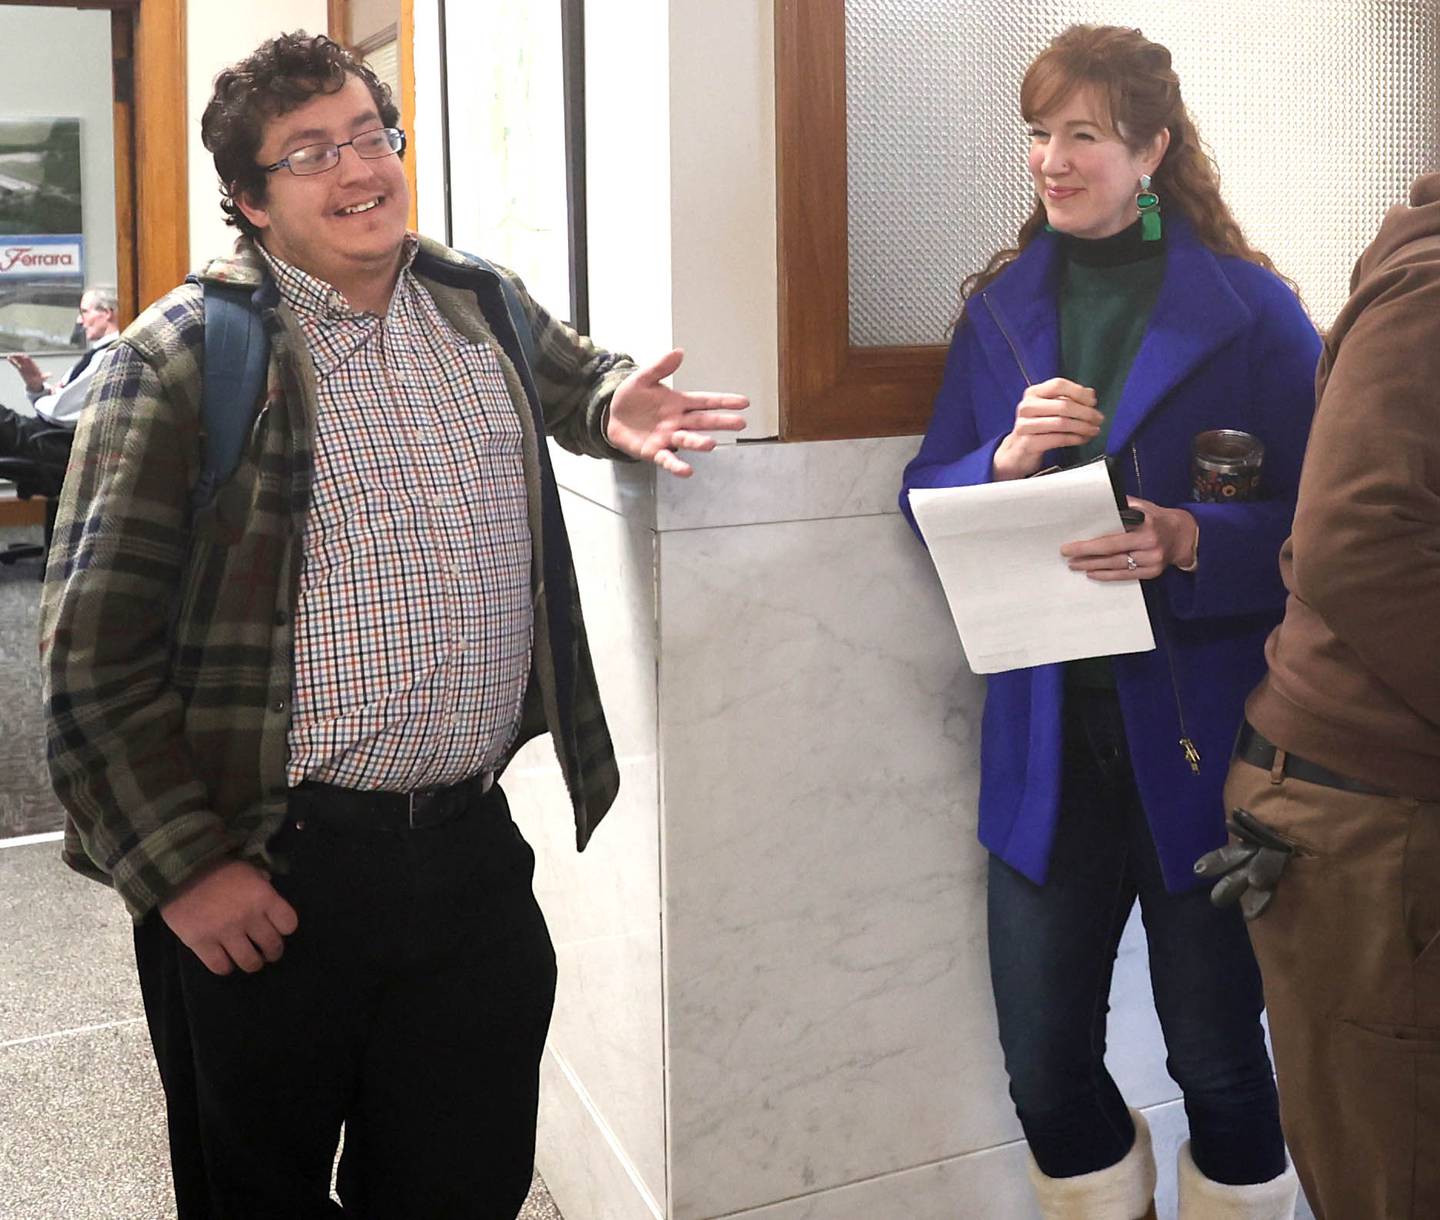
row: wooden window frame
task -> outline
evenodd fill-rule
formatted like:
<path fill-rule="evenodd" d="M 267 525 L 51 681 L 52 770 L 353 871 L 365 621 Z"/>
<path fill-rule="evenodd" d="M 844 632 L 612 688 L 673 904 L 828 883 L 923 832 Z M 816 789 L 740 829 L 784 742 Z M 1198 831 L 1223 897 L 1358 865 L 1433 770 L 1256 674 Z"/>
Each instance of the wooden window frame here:
<path fill-rule="evenodd" d="M 188 175 L 185 0 L 139 0 L 133 5 L 112 5 L 112 25 L 133 15 L 134 78 L 133 157 L 123 159 L 117 140 L 117 210 L 123 193 L 121 179 L 127 171 L 133 173 L 133 227 L 116 226 L 134 239 L 132 311 L 136 312 L 177 286 L 188 272 L 190 263 Z M 117 256 L 124 248 L 117 243 Z"/>
<path fill-rule="evenodd" d="M 349 0 L 327 0 L 327 35 L 346 48 L 351 48 Z"/>
<path fill-rule="evenodd" d="M 847 439 L 923 433 L 941 377 L 946 350 L 943 345 L 857 346 L 850 342 L 847 132 L 844 7 L 841 0 L 777 0 L 775 38 L 777 146 L 777 240 L 779 307 L 780 435 L 783 440 Z"/>
<path fill-rule="evenodd" d="M 398 48 L 401 90 L 400 107 L 407 133 L 407 145 L 404 168 L 409 188 L 410 203 L 407 223 L 411 231 L 418 231 L 418 191 L 417 150 L 414 138 L 416 117 L 415 41 L 414 0 L 401 0 L 398 35 Z"/>
<path fill-rule="evenodd" d="M 406 130 L 406 146 L 403 166 L 409 189 L 410 199 L 407 224 L 411 231 L 418 231 L 418 195 L 417 152 L 414 126 L 416 105 L 414 35 L 414 0 L 400 0 L 398 18 L 395 29 L 400 77 L 400 96 L 394 99 L 401 113 L 401 126 Z M 350 0 L 327 0 L 327 35 L 363 59 L 363 49 L 353 42 Z"/>
<path fill-rule="evenodd" d="M 160 297 L 183 280 L 190 263 L 186 128 L 185 0 L 71 0 L 64 4 L 48 4 L 41 0 L 10 0 L 24 6 L 110 10 L 113 90 L 117 288 L 121 326 L 130 324 L 142 306 Z M 0 502 L 0 525 L 36 524 L 43 520 L 43 500 Z"/>
<path fill-rule="evenodd" d="M 155 300 L 182 281 L 188 270 L 189 250 L 185 0 L 70 0 L 60 4 L 39 0 L 11 0 L 22 6 L 109 10 L 111 14 L 113 88 L 117 282 L 122 326 L 129 323 L 143 306 Z"/>

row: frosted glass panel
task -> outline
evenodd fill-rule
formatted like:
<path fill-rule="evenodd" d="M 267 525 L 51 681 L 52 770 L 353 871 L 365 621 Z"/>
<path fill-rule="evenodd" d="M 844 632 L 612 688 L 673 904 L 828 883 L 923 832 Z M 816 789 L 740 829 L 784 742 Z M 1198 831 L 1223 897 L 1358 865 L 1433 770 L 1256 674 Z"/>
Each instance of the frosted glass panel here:
<path fill-rule="evenodd" d="M 1026 136 L 1018 111 L 1018 87 L 1026 65 L 1061 28 L 1076 21 L 1136 26 L 1171 49 L 1190 111 L 1220 165 L 1225 196 L 1252 241 L 1298 284 L 1317 322 L 1326 326 L 1344 301 L 1350 268 L 1387 206 L 1402 200 L 1414 176 L 1440 167 L 1437 84 L 1440 71 L 1440 0 L 1149 0 L 1059 0 L 1013 3 L 1002 0 L 846 0 L 851 342 L 860 345 L 941 344 L 958 309 L 960 281 L 1013 239 L 1033 200 L 1025 164 Z"/>

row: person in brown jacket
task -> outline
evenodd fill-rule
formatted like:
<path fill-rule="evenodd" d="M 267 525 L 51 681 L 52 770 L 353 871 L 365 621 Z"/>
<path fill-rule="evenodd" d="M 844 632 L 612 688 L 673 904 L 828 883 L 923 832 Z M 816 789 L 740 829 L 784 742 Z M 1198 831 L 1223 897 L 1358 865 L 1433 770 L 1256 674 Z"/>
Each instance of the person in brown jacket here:
<path fill-rule="evenodd" d="M 1440 1215 L 1440 389 L 1440 173 L 1416 181 L 1408 205 L 1392 208 L 1354 270 L 1350 297 L 1327 337 L 1316 383 L 1319 401 L 1301 480 L 1293 532 L 1280 557 L 1289 598 L 1285 618 L 1267 641 L 1268 676 L 1252 695 L 1225 792 L 1227 808 L 1244 810 L 1294 849 L 1269 905 L 1249 903 L 1251 937 L 1261 966 L 1275 1054 L 1284 1130 L 1316 1220 L 1433 1220 Z"/>

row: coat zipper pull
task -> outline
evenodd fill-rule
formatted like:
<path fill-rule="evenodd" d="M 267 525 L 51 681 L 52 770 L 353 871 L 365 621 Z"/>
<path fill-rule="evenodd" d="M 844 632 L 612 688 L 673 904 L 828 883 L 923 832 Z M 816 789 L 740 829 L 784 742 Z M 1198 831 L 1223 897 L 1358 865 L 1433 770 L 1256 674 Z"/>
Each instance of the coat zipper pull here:
<path fill-rule="evenodd" d="M 1176 706 L 1178 723 L 1182 733 L 1179 744 L 1192 773 L 1198 776 L 1201 772 L 1201 756 L 1193 741 L 1186 732 L 1185 718 L 1174 667 L 1174 661 L 1169 639 L 1163 629 L 1163 625 L 1158 620 L 1155 624 L 1156 632 L 1164 647 L 1169 675 Z M 1131 444 L 1131 450 L 1136 479 L 1136 495 L 1143 497 L 1144 493 L 1137 445 Z"/>
<path fill-rule="evenodd" d="M 1191 739 L 1187 737 L 1182 737 L 1179 742 L 1183 753 L 1193 773 L 1198 775 L 1200 771 L 1201 756 L 1197 748 Z"/>

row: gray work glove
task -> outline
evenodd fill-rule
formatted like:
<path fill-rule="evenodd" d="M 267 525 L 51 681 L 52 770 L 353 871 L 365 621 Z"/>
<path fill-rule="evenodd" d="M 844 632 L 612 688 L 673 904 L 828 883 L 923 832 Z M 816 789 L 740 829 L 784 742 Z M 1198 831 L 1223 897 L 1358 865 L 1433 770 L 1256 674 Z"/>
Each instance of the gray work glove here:
<path fill-rule="evenodd" d="M 1237 808 L 1233 812 L 1227 826 L 1235 840 L 1201 857 L 1193 867 L 1199 877 L 1218 878 L 1210 893 L 1211 902 L 1219 908 L 1238 902 L 1245 919 L 1249 921 L 1259 917 L 1273 898 L 1274 888 L 1294 851 L 1294 844 L 1264 825 L 1246 810 Z"/>

